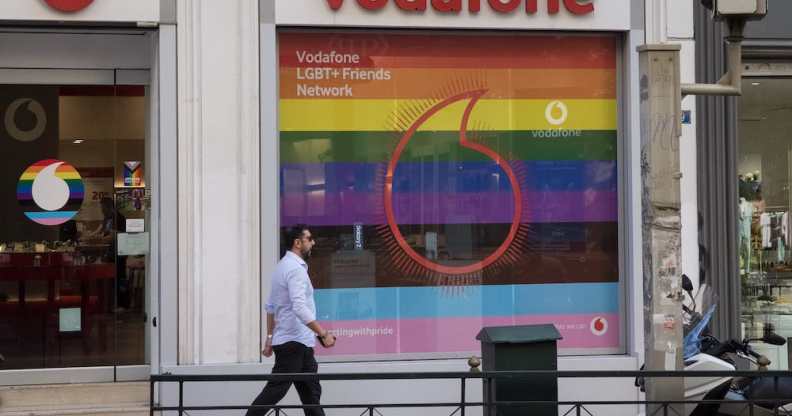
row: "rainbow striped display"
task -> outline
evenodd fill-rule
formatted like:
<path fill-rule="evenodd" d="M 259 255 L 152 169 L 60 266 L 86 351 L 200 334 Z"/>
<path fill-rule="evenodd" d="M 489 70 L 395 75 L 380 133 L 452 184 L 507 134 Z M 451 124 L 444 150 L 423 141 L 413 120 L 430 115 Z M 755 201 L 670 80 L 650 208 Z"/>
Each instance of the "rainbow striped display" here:
<path fill-rule="evenodd" d="M 47 159 L 35 163 L 29 167 L 22 173 L 17 186 L 17 198 L 24 211 L 25 215 L 31 220 L 39 224 L 47 226 L 56 226 L 64 223 L 76 216 L 83 202 L 85 189 L 81 176 L 73 166 L 63 161 L 52 159 Z M 48 196 L 64 202 L 62 206 L 54 209 L 46 209 L 41 206 L 41 200 Z M 50 171 L 54 174 L 49 178 L 43 178 L 41 173 Z"/>
<path fill-rule="evenodd" d="M 324 354 L 390 354 L 476 351 L 474 335 L 483 324 L 556 322 L 564 337 L 561 348 L 612 352 L 620 347 L 618 305 L 617 38 L 611 35 L 433 34 L 385 32 L 291 31 L 280 33 L 280 143 L 281 227 L 305 222 L 319 239 L 310 264 L 319 303 L 319 316 L 341 335 L 356 339 Z M 553 298 L 541 295 L 552 287 Z"/>

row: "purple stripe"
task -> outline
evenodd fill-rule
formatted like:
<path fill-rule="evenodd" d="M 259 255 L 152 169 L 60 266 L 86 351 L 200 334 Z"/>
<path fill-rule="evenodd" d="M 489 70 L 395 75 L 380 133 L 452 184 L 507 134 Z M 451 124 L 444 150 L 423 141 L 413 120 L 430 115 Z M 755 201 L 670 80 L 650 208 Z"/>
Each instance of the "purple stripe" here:
<path fill-rule="evenodd" d="M 455 194 L 441 193 L 394 193 L 396 218 L 399 224 L 465 224 L 510 223 L 513 217 L 514 205 L 512 194 L 503 192 L 485 193 L 459 193 Z M 386 224 L 382 194 L 347 192 L 325 194 L 322 190 L 303 194 L 286 193 L 281 200 L 282 226 L 300 223 L 318 226 L 347 225 L 356 223 L 371 224 Z M 523 194 L 523 223 L 590 222 L 616 222 L 618 213 L 616 192 L 587 190 L 580 192 L 529 192 Z"/>

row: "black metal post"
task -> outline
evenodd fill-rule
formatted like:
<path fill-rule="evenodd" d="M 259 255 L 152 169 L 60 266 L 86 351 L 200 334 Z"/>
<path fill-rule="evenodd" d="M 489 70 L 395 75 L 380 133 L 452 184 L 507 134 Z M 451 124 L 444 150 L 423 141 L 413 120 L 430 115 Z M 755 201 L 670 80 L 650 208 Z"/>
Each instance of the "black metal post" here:
<path fill-rule="evenodd" d="M 779 384 L 779 380 L 777 376 L 774 376 L 774 397 L 779 397 L 779 388 L 778 390 Z M 778 416 L 779 414 L 779 409 L 780 405 L 781 405 L 779 401 L 776 401 L 775 404 L 774 415 Z"/>
<path fill-rule="evenodd" d="M 184 382 L 183 381 L 179 381 L 179 397 L 178 414 L 179 416 L 183 416 L 184 411 L 183 406 L 183 386 Z"/>
<path fill-rule="evenodd" d="M 154 405 L 154 386 L 155 382 L 152 380 L 150 380 L 150 407 L 149 405 L 150 412 L 150 416 L 154 416 L 154 409 L 153 411 Z"/>
<path fill-rule="evenodd" d="M 465 416 L 466 414 L 466 378 L 461 378 L 461 407 L 460 405 L 461 416 Z"/>

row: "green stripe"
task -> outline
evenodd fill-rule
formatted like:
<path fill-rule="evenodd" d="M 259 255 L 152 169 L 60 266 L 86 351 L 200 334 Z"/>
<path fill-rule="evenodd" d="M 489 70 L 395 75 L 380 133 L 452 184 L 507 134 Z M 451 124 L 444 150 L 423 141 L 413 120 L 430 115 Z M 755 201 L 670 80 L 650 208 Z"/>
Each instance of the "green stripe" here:
<path fill-rule="evenodd" d="M 315 163 L 348 162 L 370 163 L 387 162 L 391 153 L 400 139 L 397 133 L 381 132 L 280 132 L 280 155 L 282 163 Z M 576 137 L 546 138 L 536 137 L 539 132 L 525 131 L 502 132 L 488 131 L 468 133 L 470 138 L 492 149 L 511 160 L 615 160 L 617 153 L 616 131 L 585 131 Z M 441 161 L 487 161 L 486 155 L 458 146 L 459 132 L 418 132 L 406 147 L 402 162 L 434 160 Z"/>

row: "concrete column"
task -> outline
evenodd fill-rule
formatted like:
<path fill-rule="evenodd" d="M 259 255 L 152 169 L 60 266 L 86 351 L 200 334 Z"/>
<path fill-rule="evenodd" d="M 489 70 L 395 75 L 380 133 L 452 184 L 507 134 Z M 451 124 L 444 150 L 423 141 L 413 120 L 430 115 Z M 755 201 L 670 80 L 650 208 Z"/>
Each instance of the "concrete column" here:
<path fill-rule="evenodd" d="M 179 364 L 258 362 L 260 341 L 260 257 L 259 210 L 259 90 L 258 1 L 239 1 L 179 0 L 177 10 L 178 35 L 179 221 Z"/>
<path fill-rule="evenodd" d="M 681 109 L 679 45 L 647 45 L 639 48 L 641 101 L 641 168 L 643 187 L 642 192 L 645 313 L 645 357 L 647 370 L 682 370 L 683 341 L 681 274 L 681 221 L 679 151 Z M 685 394 L 682 380 L 666 379 L 647 379 L 647 400 L 681 400 Z M 656 407 L 649 406 L 646 414 L 653 414 Z M 682 405 L 670 406 L 680 414 Z"/>

